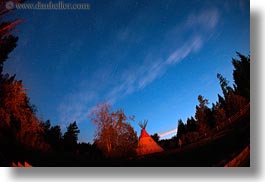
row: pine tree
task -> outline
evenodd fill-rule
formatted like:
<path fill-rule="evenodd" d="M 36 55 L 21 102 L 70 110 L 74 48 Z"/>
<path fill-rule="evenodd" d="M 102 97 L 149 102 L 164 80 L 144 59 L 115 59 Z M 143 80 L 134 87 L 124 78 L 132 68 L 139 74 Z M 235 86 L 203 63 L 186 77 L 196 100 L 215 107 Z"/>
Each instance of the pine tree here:
<path fill-rule="evenodd" d="M 186 133 L 186 127 L 181 119 L 178 120 L 178 124 L 177 137 L 178 139 L 181 138 L 182 135 Z"/>
<path fill-rule="evenodd" d="M 206 135 L 207 131 L 208 131 L 210 126 L 209 125 L 208 111 L 209 109 L 207 106 L 208 102 L 209 101 L 202 96 L 200 94 L 198 97 L 199 104 L 200 105 L 196 106 L 196 110 L 195 117 L 197 121 L 198 125 L 198 129 L 200 133 Z"/>
<path fill-rule="evenodd" d="M 76 147 L 78 139 L 78 135 L 80 132 L 76 123 L 76 122 L 75 120 L 72 124 L 71 122 L 67 128 L 67 131 L 65 133 L 63 137 L 65 148 L 71 151 Z"/>
<path fill-rule="evenodd" d="M 234 67 L 233 74 L 233 76 L 235 84 L 235 93 L 242 96 L 248 100 L 249 102 L 250 98 L 250 56 L 245 56 L 237 52 L 237 54 L 240 59 L 232 59 L 232 63 Z"/>

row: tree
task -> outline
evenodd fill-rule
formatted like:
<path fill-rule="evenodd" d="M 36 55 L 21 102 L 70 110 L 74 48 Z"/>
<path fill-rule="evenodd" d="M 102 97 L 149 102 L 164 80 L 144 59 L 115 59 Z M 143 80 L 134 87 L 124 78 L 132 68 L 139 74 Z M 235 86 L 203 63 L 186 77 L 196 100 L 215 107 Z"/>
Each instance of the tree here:
<path fill-rule="evenodd" d="M 91 119 L 97 127 L 97 130 L 95 138 L 95 142 L 97 145 L 103 152 L 107 157 L 121 158 L 130 156 L 135 155 L 136 151 L 137 143 L 137 136 L 135 131 L 127 121 L 129 117 L 127 117 L 121 109 L 116 111 L 112 111 L 108 103 L 104 103 L 96 106 L 98 107 L 91 112 Z"/>
<path fill-rule="evenodd" d="M 2 73 L 3 69 L 3 65 L 4 63 L 8 58 L 9 53 L 17 46 L 18 37 L 13 36 L 11 33 L 15 26 L 16 25 L 22 21 L 20 20 L 14 20 L 10 22 L 0 22 L 0 59 L 0 71 L 1 77 L 3 76 Z"/>
<path fill-rule="evenodd" d="M 224 98 L 219 94 L 218 95 L 218 105 L 217 103 L 218 107 L 223 108 L 227 107 L 226 106 L 226 103 Z"/>
<path fill-rule="evenodd" d="M 217 76 L 217 77 L 219 80 L 222 91 L 225 98 L 227 97 L 230 92 L 233 92 L 233 90 L 229 85 L 229 83 L 227 79 L 222 76 L 222 75 L 218 73 Z"/>
<path fill-rule="evenodd" d="M 160 138 L 160 136 L 156 133 L 152 135 L 151 134 L 152 139 L 156 142 L 158 143 Z"/>
<path fill-rule="evenodd" d="M 232 59 L 232 63 L 234 67 L 233 73 L 233 77 L 235 85 L 235 93 L 242 96 L 248 100 L 249 102 L 250 98 L 250 56 L 245 56 L 237 52 L 237 54 L 240 59 Z"/>
<path fill-rule="evenodd" d="M 5 137 L 8 138 L 14 142 L 17 143 L 17 142 L 27 147 L 33 148 L 37 148 L 45 150 L 48 146 L 44 143 L 43 134 L 43 129 L 40 124 L 31 106 L 30 101 L 26 94 L 25 89 L 23 89 L 22 81 L 15 80 L 15 76 L 12 77 L 6 76 L 2 78 L 0 85 L 0 109 L 1 129 L 4 134 L 6 134 Z"/>
<path fill-rule="evenodd" d="M 226 102 L 227 103 L 226 106 L 227 111 L 228 115 L 228 117 L 230 117 L 234 115 L 235 114 L 240 111 L 240 109 L 247 105 L 248 101 L 247 99 L 240 95 L 238 95 L 233 92 L 231 92 L 228 96 Z"/>
<path fill-rule="evenodd" d="M 117 136 L 117 140 L 116 147 L 117 147 L 113 152 L 113 157 L 117 157 L 121 158 L 133 156 L 137 153 L 135 151 L 138 143 L 138 139 L 136 133 L 130 124 L 126 122 L 123 122 L 119 128 L 118 126 Z"/>
<path fill-rule="evenodd" d="M 62 136 L 61 129 L 59 125 L 53 126 L 51 126 L 50 120 L 45 121 L 47 122 L 41 122 L 41 125 L 44 131 L 44 138 L 47 144 L 49 144 L 53 150 L 59 150 L 61 148 L 62 142 Z"/>
<path fill-rule="evenodd" d="M 43 129 L 38 119 L 35 114 L 36 110 L 30 102 L 30 100 L 26 93 L 26 89 L 23 88 L 22 80 L 15 80 L 16 75 L 11 76 L 8 74 L 3 74 L 3 70 L 4 62 L 9 59 L 8 55 L 10 54 L 17 45 L 18 37 L 13 35 L 15 26 L 23 21 L 20 19 L 10 20 L 5 22 L 3 17 L 7 15 L 9 11 L 5 6 L 5 3 L 9 0 L 3 0 L 0 4 L 0 14 L 1 18 L 0 27 L 0 143 L 2 152 L 5 152 L 6 156 L 10 156 L 12 158 L 19 155 L 19 152 L 23 152 L 20 150 L 29 149 L 37 149 L 46 150 L 50 147 L 44 142 L 43 135 Z M 16 2 L 21 2 L 23 1 L 16 0 Z"/>
<path fill-rule="evenodd" d="M 49 133 L 50 133 L 50 141 L 49 143 L 54 150 L 58 150 L 61 149 L 62 141 L 62 136 L 61 129 L 59 125 L 54 125 L 56 126 L 52 126 Z"/>
<path fill-rule="evenodd" d="M 51 125 L 50 120 L 48 120 L 44 122 L 40 122 L 41 127 L 42 126 L 44 133 L 45 139 L 47 135 L 48 137 Z"/>
<path fill-rule="evenodd" d="M 218 111 L 215 111 L 215 118 L 219 117 L 223 118 L 224 116 L 223 110 L 225 110 L 226 117 L 230 117 L 235 114 L 250 101 L 250 58 L 249 56 L 247 57 L 237 52 L 238 57 L 239 56 L 240 60 L 234 59 L 233 57 L 232 62 L 232 63 L 234 67 L 233 73 L 234 83 L 234 89 L 232 89 L 229 85 L 228 87 L 228 82 L 221 74 L 217 74 L 217 78 L 218 78 L 223 92 L 224 98 L 223 98 L 219 95 L 218 94 L 219 102 Z"/>
<path fill-rule="evenodd" d="M 196 110 L 195 117 L 197 121 L 198 125 L 198 129 L 200 133 L 206 134 L 206 132 L 207 132 L 209 128 L 209 123 L 208 125 L 209 121 L 208 121 L 209 119 L 207 113 L 209 109 L 207 106 L 208 102 L 209 101 L 202 96 L 200 94 L 198 97 L 199 104 L 200 105 L 196 106 Z"/>
<path fill-rule="evenodd" d="M 245 56 L 237 52 L 237 54 L 240 59 L 232 59 L 232 63 L 234 67 L 233 73 L 234 85 L 234 89 L 232 89 L 229 85 L 228 87 L 228 82 L 221 74 L 217 74 L 217 78 L 219 79 L 220 85 L 223 92 L 224 98 L 219 95 L 218 96 L 219 102 L 218 111 L 215 111 L 215 117 L 224 117 L 223 109 L 224 111 L 225 109 L 226 117 L 230 117 L 235 114 L 250 101 L 250 58 L 249 56 Z"/>
<path fill-rule="evenodd" d="M 67 131 L 65 133 L 63 137 L 65 148 L 69 150 L 70 151 L 74 151 L 72 150 L 76 147 L 78 139 L 78 135 L 80 132 L 76 123 L 76 122 L 75 120 L 72 124 L 71 122 L 67 128 Z"/>
<path fill-rule="evenodd" d="M 181 119 L 178 120 L 178 124 L 177 137 L 178 139 L 181 138 L 182 135 L 186 133 L 186 127 Z"/>
<path fill-rule="evenodd" d="M 192 117 L 187 119 L 187 125 L 186 123 L 187 127 L 187 131 L 189 132 L 193 131 L 197 131 L 197 127 L 196 120 Z"/>
<path fill-rule="evenodd" d="M 212 108 L 213 112 L 213 116 L 215 123 L 215 125 L 217 129 L 218 130 L 224 126 L 225 126 L 227 120 L 226 113 L 225 109 L 222 106 L 221 108 L 221 104 L 217 103 L 215 104 L 213 104 Z"/>

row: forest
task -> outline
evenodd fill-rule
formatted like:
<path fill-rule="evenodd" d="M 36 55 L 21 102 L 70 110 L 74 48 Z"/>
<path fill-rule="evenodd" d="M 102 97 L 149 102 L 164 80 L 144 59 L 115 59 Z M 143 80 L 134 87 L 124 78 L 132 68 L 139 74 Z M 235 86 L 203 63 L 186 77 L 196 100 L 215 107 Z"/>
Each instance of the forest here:
<path fill-rule="evenodd" d="M 93 143 L 78 142 L 78 137 L 80 130 L 76 121 L 72 121 L 66 128 L 66 132 L 63 133 L 60 125 L 52 125 L 53 121 L 49 120 L 45 121 L 37 117 L 37 107 L 31 102 L 23 85 L 23 81 L 13 75 L 7 73 L 3 73 L 4 63 L 10 59 L 10 54 L 20 42 L 14 31 L 17 25 L 23 22 L 19 19 L 3 22 L 1 18 L 0 27 L 0 147 L 0 166 L 12 166 L 12 163 L 27 161 L 31 166 L 152 166 L 154 160 L 159 162 L 155 165 L 168 166 L 174 166 L 172 159 L 180 161 L 181 156 L 186 155 L 185 152 L 178 153 L 180 149 L 183 150 L 187 147 L 186 152 L 187 156 L 192 155 L 200 158 L 199 153 L 207 152 L 202 155 L 219 156 L 218 152 L 215 153 L 210 149 L 216 142 L 223 147 L 224 153 L 228 147 L 240 138 L 244 139 L 242 144 L 239 142 L 238 150 L 249 144 L 250 138 L 249 130 L 250 116 L 250 56 L 236 52 L 235 58 L 232 58 L 231 63 L 234 68 L 233 73 L 233 82 L 231 87 L 226 78 L 220 72 L 216 76 L 219 81 L 222 93 L 218 94 L 218 100 L 214 103 L 209 103 L 207 98 L 202 95 L 198 95 L 198 103 L 195 107 L 196 111 L 193 116 L 186 118 L 180 118 L 176 124 L 178 129 L 176 135 L 169 139 L 160 139 L 156 132 L 150 136 L 165 150 L 165 154 L 158 154 L 147 156 L 146 158 L 137 156 L 137 151 L 138 140 L 137 133 L 129 122 L 135 120 L 135 116 L 127 116 L 122 109 L 114 110 L 109 103 L 99 103 L 95 109 L 91 111 L 89 118 L 96 127 L 96 133 Z M 177 165 L 186 166 L 206 166 L 219 165 L 223 154 L 220 154 L 221 158 L 215 159 L 215 163 L 205 160 L 193 164 L 191 160 L 179 162 Z M 195 145 L 210 138 L 213 141 L 201 148 Z M 3 8 L 3 4 L 0 4 L 0 17 L 6 16 L 9 12 Z M 215 137 L 222 132 L 224 133 L 219 141 Z M 187 148 L 194 145 L 193 150 Z M 240 127 L 244 128 L 241 133 Z M 161 157 L 161 160 L 156 159 Z"/>

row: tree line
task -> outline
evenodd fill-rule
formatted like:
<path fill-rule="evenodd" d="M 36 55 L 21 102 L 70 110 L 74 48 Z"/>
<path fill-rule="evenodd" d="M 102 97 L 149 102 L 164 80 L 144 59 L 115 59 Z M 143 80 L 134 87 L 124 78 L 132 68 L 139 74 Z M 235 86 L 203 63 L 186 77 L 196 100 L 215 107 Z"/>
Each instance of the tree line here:
<path fill-rule="evenodd" d="M 166 139 L 160 140 L 159 135 L 156 133 L 151 136 L 154 140 L 160 144 L 164 149 L 170 149 L 178 147 L 180 139 L 183 144 L 187 144 L 195 142 L 203 138 L 207 137 L 211 135 L 215 132 L 221 130 L 232 122 L 230 118 L 231 117 L 236 114 L 247 105 L 250 101 L 250 56 L 246 56 L 241 54 L 242 53 L 236 52 L 238 58 L 232 58 L 232 64 L 234 68 L 233 73 L 233 83 L 232 88 L 229 84 L 228 80 L 220 74 L 218 72 L 217 77 L 222 91 L 222 95 L 218 94 L 218 101 L 214 103 L 209 108 L 209 101 L 201 95 L 198 96 L 198 102 L 199 104 L 195 106 L 196 110 L 194 116 L 189 117 L 184 121 L 181 119 L 178 120 L 177 125 L 177 134 L 170 139 Z M 249 112 L 248 115 L 249 118 Z"/>
<path fill-rule="evenodd" d="M 211 136 L 213 133 L 222 129 L 231 123 L 231 117 L 236 114 L 246 106 L 250 101 L 250 56 L 246 56 L 241 54 L 237 52 L 238 58 L 232 58 L 232 63 L 234 68 L 233 73 L 233 78 L 234 82 L 232 88 L 229 84 L 228 80 L 219 73 L 217 75 L 220 85 L 222 91 L 222 95 L 218 94 L 218 101 L 214 103 L 209 108 L 209 101 L 201 95 L 198 96 L 198 104 L 196 107 L 195 115 L 188 118 L 185 122 L 181 119 L 178 120 L 177 127 L 178 128 L 176 136 L 174 136 L 170 139 L 164 140 L 159 141 L 158 134 L 152 135 L 152 137 L 160 143 L 165 148 L 171 149 L 172 148 L 178 147 L 180 141 L 185 144 L 195 142 L 203 138 Z M 248 115 L 249 118 L 249 112 Z"/>

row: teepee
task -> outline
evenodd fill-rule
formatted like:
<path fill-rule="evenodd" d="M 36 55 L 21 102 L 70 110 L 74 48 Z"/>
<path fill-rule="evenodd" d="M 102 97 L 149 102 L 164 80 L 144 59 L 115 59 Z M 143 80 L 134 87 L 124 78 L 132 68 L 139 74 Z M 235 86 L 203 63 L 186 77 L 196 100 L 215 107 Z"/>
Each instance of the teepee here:
<path fill-rule="evenodd" d="M 142 155 L 149 154 L 153 153 L 160 152 L 164 151 L 149 135 L 146 131 L 145 129 L 147 124 L 147 121 L 144 121 L 142 124 L 140 121 L 139 126 L 142 128 L 140 137 L 139 138 L 137 150 L 137 155 Z"/>

